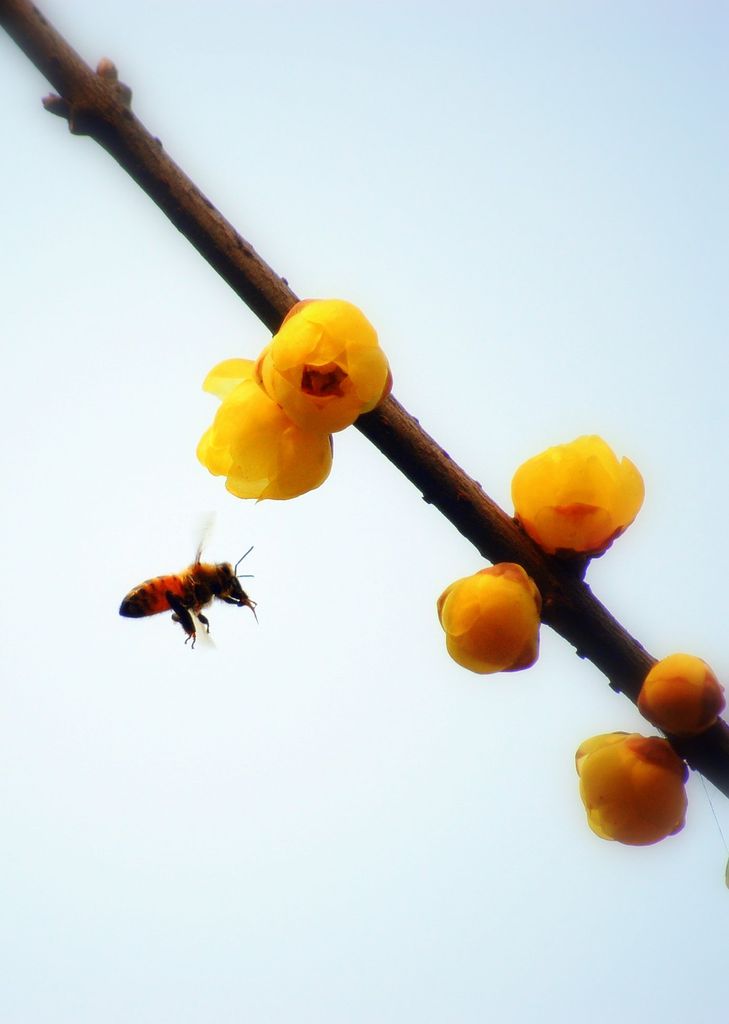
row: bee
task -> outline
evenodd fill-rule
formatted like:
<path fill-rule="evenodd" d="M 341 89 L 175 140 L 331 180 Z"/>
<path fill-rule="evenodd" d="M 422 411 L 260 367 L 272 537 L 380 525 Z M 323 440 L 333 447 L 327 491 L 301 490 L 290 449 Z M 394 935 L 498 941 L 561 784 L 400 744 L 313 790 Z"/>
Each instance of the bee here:
<path fill-rule="evenodd" d="M 229 604 L 250 608 L 257 619 L 255 610 L 256 604 L 243 590 L 235 571 L 252 549 L 248 550 L 234 566 L 229 563 L 202 563 L 201 558 L 202 551 L 199 547 L 194 562 L 185 570 L 177 574 L 162 575 L 145 581 L 133 588 L 122 601 L 119 611 L 121 616 L 134 618 L 150 616 L 168 610 L 172 610 L 172 620 L 181 624 L 186 636 L 185 643 L 192 639 L 191 648 L 195 647 L 196 635 L 195 617 L 210 632 L 209 619 L 200 611 L 216 598 Z"/>

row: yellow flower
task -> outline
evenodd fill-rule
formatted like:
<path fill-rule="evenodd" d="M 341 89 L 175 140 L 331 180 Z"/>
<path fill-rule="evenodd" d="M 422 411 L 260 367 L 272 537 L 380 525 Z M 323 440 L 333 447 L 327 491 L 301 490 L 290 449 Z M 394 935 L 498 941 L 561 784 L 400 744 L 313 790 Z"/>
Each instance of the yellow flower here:
<path fill-rule="evenodd" d="M 392 383 L 387 360 L 379 346 L 376 332 L 360 310 L 349 302 L 338 300 L 308 300 L 293 307 L 269 345 L 262 352 L 256 365 L 256 378 L 270 397 L 303 429 L 329 433 L 339 431 L 352 424 L 361 413 L 372 410 L 389 392 Z"/>
<path fill-rule="evenodd" d="M 517 519 L 532 539 L 548 553 L 564 552 L 600 555 L 633 522 L 643 502 L 644 488 L 642 477 L 632 462 L 624 457 L 620 463 L 610 448 L 598 435 L 582 436 L 570 443 L 551 447 L 521 465 L 512 479 L 512 495 Z"/>
<path fill-rule="evenodd" d="M 646 676 L 639 695 L 638 708 L 645 718 L 658 728 L 679 736 L 689 736 L 702 732 L 713 724 L 725 706 L 724 691 L 710 667 L 701 659 L 691 655 L 678 653 L 667 657 L 656 663 Z"/>
<path fill-rule="evenodd" d="M 250 360 L 227 360 L 210 371 L 203 385 L 204 389 L 222 397 L 222 401 L 212 425 L 201 438 L 197 450 L 198 459 L 212 474 L 227 476 L 226 488 L 240 498 L 271 499 L 288 499 L 314 489 L 324 482 L 330 471 L 332 460 L 331 437 L 325 433 L 314 433 L 299 429 L 252 379 L 254 365 Z"/>
<path fill-rule="evenodd" d="M 448 653 L 461 666 L 480 674 L 525 669 L 536 661 L 538 653 L 541 598 L 536 586 L 520 565 L 512 563 L 501 563 L 454 582 L 444 590 L 437 602 L 439 620 L 445 632 Z"/>
<path fill-rule="evenodd" d="M 583 742 L 576 753 L 576 766 L 580 781 L 580 795 L 586 810 L 589 826 L 599 837 L 629 845 L 649 845 L 681 830 L 684 826 L 687 801 L 684 785 L 688 774 L 686 766 L 665 739 L 617 732 L 595 736 Z"/>

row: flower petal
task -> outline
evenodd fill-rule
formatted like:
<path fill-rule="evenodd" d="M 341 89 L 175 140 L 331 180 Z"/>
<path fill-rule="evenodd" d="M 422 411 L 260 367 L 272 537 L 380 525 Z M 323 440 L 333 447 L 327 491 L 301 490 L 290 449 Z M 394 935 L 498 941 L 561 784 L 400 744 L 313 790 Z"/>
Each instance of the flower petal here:
<path fill-rule="evenodd" d="M 245 359 L 228 359 L 216 365 L 207 375 L 203 383 L 203 390 L 213 394 L 223 399 L 237 386 L 243 381 L 252 378 L 254 365 L 253 361 Z"/>

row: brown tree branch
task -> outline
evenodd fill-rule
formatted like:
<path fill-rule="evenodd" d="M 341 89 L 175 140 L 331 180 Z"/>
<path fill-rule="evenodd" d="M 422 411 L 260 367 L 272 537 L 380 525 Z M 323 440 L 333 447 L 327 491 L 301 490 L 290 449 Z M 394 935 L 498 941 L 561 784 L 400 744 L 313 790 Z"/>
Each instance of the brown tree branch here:
<path fill-rule="evenodd" d="M 46 109 L 67 119 L 72 133 L 89 135 L 111 154 L 240 297 L 273 333 L 297 298 L 283 278 L 279 277 L 235 230 L 165 152 L 159 140 L 150 134 L 131 112 L 129 89 L 118 82 L 112 63 L 103 60 L 94 73 L 28 0 L 0 0 L 0 23 L 60 94 L 45 99 Z M 643 678 L 655 659 L 614 619 L 580 578 L 574 567 L 545 555 L 420 426 L 392 396 L 372 412 L 360 417 L 356 426 L 489 561 L 518 561 L 536 582 L 543 597 L 543 619 L 607 676 L 612 687 L 636 701 Z M 669 737 L 677 752 L 729 797 L 729 727 L 721 721 L 699 737 L 686 740 Z"/>

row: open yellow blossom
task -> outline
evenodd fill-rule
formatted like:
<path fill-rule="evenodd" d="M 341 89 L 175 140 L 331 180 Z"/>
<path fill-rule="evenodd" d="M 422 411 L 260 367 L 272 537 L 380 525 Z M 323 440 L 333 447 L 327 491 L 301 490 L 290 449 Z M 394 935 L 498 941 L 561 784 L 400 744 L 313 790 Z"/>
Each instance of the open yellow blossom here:
<path fill-rule="evenodd" d="M 551 447 L 521 465 L 513 476 L 512 493 L 516 517 L 532 539 L 548 553 L 564 552 L 579 553 L 594 556 L 602 554 L 634 520 L 643 502 L 644 488 L 642 477 L 632 462 L 626 458 L 619 461 L 606 442 L 596 435 L 582 436 L 570 443 Z"/>
<path fill-rule="evenodd" d="M 252 379 L 253 363 L 247 360 L 229 360 L 215 367 L 205 379 L 204 388 L 223 398 L 212 425 L 201 438 L 197 450 L 197 457 L 212 474 L 226 476 L 226 488 L 240 498 L 268 499 L 286 499 L 294 497 L 320 486 L 329 474 L 332 462 L 332 448 L 330 435 L 305 431 L 295 425 Z"/>
<path fill-rule="evenodd" d="M 524 669 L 536 662 L 538 654 L 541 597 L 536 586 L 520 565 L 512 563 L 501 563 L 454 582 L 444 590 L 437 602 L 439 620 L 445 632 L 448 653 L 460 665 L 474 672 L 483 674 Z"/>
<path fill-rule="evenodd" d="M 357 306 L 342 300 L 306 300 L 293 307 L 269 345 L 263 350 L 256 364 L 256 378 L 270 397 L 303 429 L 329 433 L 341 430 L 352 424 L 361 413 L 372 410 L 389 392 L 391 384 L 388 362 L 379 345 L 376 331 Z"/>
<path fill-rule="evenodd" d="M 724 691 L 710 667 L 700 658 L 686 654 L 679 653 L 668 656 L 656 663 L 647 674 L 638 697 L 638 708 L 645 718 L 663 731 L 680 736 L 690 736 L 702 732 L 711 726 L 725 707 Z"/>
<path fill-rule="evenodd" d="M 685 787 L 688 770 L 666 739 L 616 732 L 592 737 L 581 744 L 576 755 L 576 766 L 580 781 L 580 795 L 586 810 L 589 827 L 600 837 L 629 845 L 650 845 L 681 830 L 684 826 L 687 801 Z"/>

